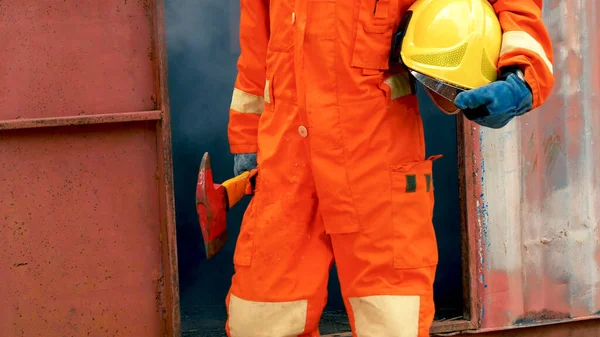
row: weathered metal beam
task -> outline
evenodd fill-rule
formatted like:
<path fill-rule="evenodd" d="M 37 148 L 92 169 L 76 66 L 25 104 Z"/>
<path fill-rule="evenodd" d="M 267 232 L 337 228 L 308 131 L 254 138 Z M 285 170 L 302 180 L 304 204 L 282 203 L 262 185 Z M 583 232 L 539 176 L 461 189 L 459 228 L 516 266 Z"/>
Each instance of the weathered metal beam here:
<path fill-rule="evenodd" d="M 4 120 L 0 120 L 0 130 L 7 130 L 24 129 L 48 127 L 53 127 L 98 124 L 157 120 L 161 120 L 163 113 L 159 110 L 152 111 L 147 111 L 120 113 L 101 114 L 89 115 L 70 116 L 43 118 L 28 118 Z"/>

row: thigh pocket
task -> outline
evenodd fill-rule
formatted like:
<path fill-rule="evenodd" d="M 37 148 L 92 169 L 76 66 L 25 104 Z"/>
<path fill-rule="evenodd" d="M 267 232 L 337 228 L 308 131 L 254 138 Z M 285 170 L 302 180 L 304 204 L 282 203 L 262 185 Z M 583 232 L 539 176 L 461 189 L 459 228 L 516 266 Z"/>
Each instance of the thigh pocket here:
<path fill-rule="evenodd" d="M 434 198 L 432 172 L 432 162 L 441 156 L 434 156 L 424 161 L 412 162 L 392 167 L 391 171 L 392 189 L 392 213 L 394 250 L 393 262 L 395 268 L 417 268 L 436 265 L 438 261 L 438 252 L 436 238 L 432 220 L 433 216 Z"/>

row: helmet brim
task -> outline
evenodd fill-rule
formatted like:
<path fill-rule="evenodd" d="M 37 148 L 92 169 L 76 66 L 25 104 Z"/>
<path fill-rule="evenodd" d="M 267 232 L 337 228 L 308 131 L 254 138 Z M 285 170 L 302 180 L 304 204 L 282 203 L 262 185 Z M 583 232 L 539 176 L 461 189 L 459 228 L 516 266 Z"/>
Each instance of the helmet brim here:
<path fill-rule="evenodd" d="M 460 111 L 453 102 L 457 95 L 467 89 L 458 87 L 420 73 L 412 70 L 410 72 L 415 78 L 418 81 L 424 86 L 427 93 L 437 107 L 443 112 L 450 115 L 458 114 Z"/>

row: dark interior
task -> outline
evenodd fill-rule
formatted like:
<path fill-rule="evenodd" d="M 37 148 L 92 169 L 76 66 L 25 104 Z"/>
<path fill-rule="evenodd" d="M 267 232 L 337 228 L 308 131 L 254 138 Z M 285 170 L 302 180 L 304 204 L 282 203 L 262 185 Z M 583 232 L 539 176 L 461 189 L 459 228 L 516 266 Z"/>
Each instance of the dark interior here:
<path fill-rule="evenodd" d="M 182 336 L 207 337 L 225 336 L 224 324 L 226 319 L 225 298 L 233 271 L 232 259 L 235 241 L 243 213 L 249 200 L 244 200 L 228 212 L 229 241 L 224 250 L 211 260 L 206 260 L 196 213 L 194 196 L 199 165 L 204 152 L 209 152 L 215 181 L 220 182 L 233 176 L 233 158 L 228 149 L 227 136 L 228 109 L 236 73 L 236 62 L 239 54 L 238 35 L 239 1 L 166 0 L 169 83 L 172 130 L 181 310 Z M 435 162 L 436 202 L 434 220 L 440 252 L 440 260 L 435 287 L 435 296 L 438 320 L 462 317 L 464 308 L 462 283 L 460 214 L 457 155 L 457 129 L 455 117 L 443 115 L 433 104 L 420 86 L 417 93 L 425 126 L 428 155 L 443 154 L 443 158 Z M 333 268 L 329 286 L 329 302 L 321 322 L 322 334 L 349 331 L 336 274 Z"/>

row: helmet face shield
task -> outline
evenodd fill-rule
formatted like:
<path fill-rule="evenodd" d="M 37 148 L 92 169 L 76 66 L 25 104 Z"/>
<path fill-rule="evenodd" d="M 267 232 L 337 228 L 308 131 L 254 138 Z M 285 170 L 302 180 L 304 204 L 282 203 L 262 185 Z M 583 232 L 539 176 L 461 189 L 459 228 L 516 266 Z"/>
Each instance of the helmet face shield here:
<path fill-rule="evenodd" d="M 451 102 L 453 102 L 457 95 L 465 90 L 465 89 L 454 86 L 448 83 L 442 81 L 417 72 L 410 69 L 410 73 L 422 84 L 427 88 L 432 91 Z"/>
<path fill-rule="evenodd" d="M 458 94 L 466 90 L 467 89 L 460 88 L 417 72 L 413 70 L 409 70 L 412 75 L 425 87 L 426 91 L 436 106 L 446 114 L 456 114 L 461 111 L 453 104 L 454 100 Z"/>

